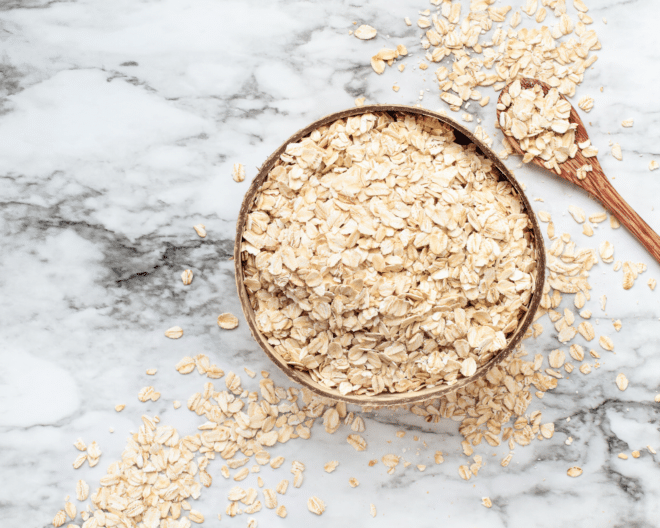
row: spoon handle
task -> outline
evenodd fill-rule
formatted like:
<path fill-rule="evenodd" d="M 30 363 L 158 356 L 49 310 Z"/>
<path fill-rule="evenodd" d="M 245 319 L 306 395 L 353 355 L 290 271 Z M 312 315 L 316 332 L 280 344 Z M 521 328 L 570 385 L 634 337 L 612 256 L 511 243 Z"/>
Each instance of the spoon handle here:
<path fill-rule="evenodd" d="M 590 190 L 608 210 L 612 212 L 617 219 L 631 232 L 655 259 L 660 264 L 660 237 L 619 194 L 605 177 L 599 181 L 597 188 Z"/>

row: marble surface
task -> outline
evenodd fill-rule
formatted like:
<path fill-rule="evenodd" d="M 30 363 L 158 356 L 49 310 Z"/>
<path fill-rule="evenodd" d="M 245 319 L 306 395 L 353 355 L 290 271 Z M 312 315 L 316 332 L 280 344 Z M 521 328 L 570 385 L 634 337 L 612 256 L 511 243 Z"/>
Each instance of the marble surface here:
<path fill-rule="evenodd" d="M 249 180 L 266 157 L 290 134 L 325 114 L 349 107 L 362 94 L 369 103 L 417 103 L 419 91 L 428 89 L 421 104 L 432 109 L 443 108 L 432 73 L 413 68 L 420 56 L 418 28 L 405 26 L 402 19 L 430 6 L 422 1 L 390 0 L 358 5 L 350 2 L 129 0 L 5 0 L 0 3 L 0 320 L 3 324 L 0 363 L 0 525 L 9 528 L 46 527 L 82 477 L 94 488 L 109 463 L 119 457 L 129 432 L 137 429 L 141 414 L 156 414 L 185 433 L 194 431 L 200 419 L 183 407 L 175 412 L 170 403 L 198 391 L 205 380 L 197 375 L 181 376 L 172 367 L 183 355 L 205 353 L 226 370 L 268 368 L 279 383 L 286 382 L 258 349 L 244 323 L 234 332 L 222 332 L 215 323 L 216 315 L 227 310 L 240 315 L 231 262 L 235 220 L 248 180 L 238 185 L 230 179 L 233 162 L 244 162 Z M 566 212 L 573 203 L 592 213 L 602 209 L 582 192 L 512 158 L 507 161 L 526 188 L 535 208 L 553 212 L 558 233 L 569 232 L 586 248 L 612 240 L 616 258 L 649 264 L 631 291 L 621 289 L 621 274 L 601 262 L 592 270 L 592 309 L 598 331 L 613 336 L 616 354 L 604 353 L 600 368 L 585 376 L 576 372 L 532 406 L 557 428 L 553 439 L 519 448 L 509 468 L 498 465 L 507 448 L 477 447 L 487 463 L 476 478 L 464 483 L 456 470 L 463 461 L 456 421 L 429 425 L 413 415 L 380 411 L 366 417 L 369 450 L 358 454 L 345 441 L 345 430 L 330 437 L 316 424 L 312 441 L 283 444 L 275 452 L 307 464 L 305 485 L 281 498 L 290 514 L 283 520 L 267 509 L 255 515 L 261 526 L 327 526 L 344 521 L 359 526 L 535 527 L 660 526 L 660 465 L 644 446 L 660 449 L 659 404 L 652 402 L 660 387 L 660 289 L 650 292 L 646 280 L 660 277 L 660 268 L 624 229 L 613 231 L 604 223 L 589 240 Z M 648 172 L 648 161 L 660 158 L 659 6 L 655 0 L 592 0 L 589 4 L 603 48 L 576 96 L 593 95 L 597 103 L 586 119 L 602 165 L 618 190 L 656 230 L 660 230 L 660 172 Z M 225 507 L 226 485 L 216 464 L 209 470 L 216 480 L 196 504 L 213 526 L 246 526 L 246 515 L 216 520 Z M 377 77 L 367 60 L 378 48 L 391 43 L 405 43 L 412 52 L 403 75 L 393 69 Z M 104 453 L 97 467 L 72 470 L 75 438 L 98 442 Z M 369 469 L 367 461 L 390 452 L 430 467 L 421 474 L 412 466 L 388 476 L 382 464 Z M 546 318 L 544 335 L 527 344 L 529 352 L 546 354 L 557 346 L 556 334 Z M 381 34 L 367 43 L 347 35 L 353 21 L 373 24 Z M 136 392 L 147 384 L 163 393 L 158 403 L 139 404 Z M 326 500 L 327 512 L 317 519 L 304 505 L 311 494 Z M 494 138 L 494 107 L 473 110 Z M 175 324 L 186 329 L 182 340 L 168 341 L 162 332 Z M 620 142 L 625 160 L 620 163 L 608 154 L 608 140 Z M 195 271 L 194 284 L 185 288 L 178 277 L 186 267 Z M 629 389 L 620 393 L 613 380 L 619 371 L 630 379 Z M 321 465 L 332 458 L 341 461 L 337 472 L 325 475 Z M 567 478 L 566 469 L 575 464 L 585 469 L 580 479 Z M 207 226 L 208 238 L 198 239 L 191 225 L 202 222 Z M 618 453 L 642 450 L 640 459 L 620 460 Z M 436 448 L 446 453 L 442 466 L 431 463 Z M 609 297 L 605 313 L 597 304 L 602 293 Z M 492 510 L 480 506 L 482 496 L 492 497 Z M 619 126 L 627 117 L 636 120 L 632 130 Z M 369 517 L 369 502 L 378 506 L 377 519 Z M 613 330 L 611 319 L 622 320 L 621 332 Z M 348 487 L 349 476 L 361 481 L 357 489 Z M 120 415 L 112 409 L 120 402 L 128 405 Z M 402 440 L 393 434 L 402 427 L 409 432 Z M 145 375 L 146 368 L 159 368 L 154 378 Z"/>

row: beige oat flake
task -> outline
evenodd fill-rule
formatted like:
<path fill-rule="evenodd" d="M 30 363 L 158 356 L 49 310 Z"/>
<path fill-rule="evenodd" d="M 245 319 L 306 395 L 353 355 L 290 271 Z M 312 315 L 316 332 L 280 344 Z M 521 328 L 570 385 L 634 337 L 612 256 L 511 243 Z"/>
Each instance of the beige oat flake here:
<path fill-rule="evenodd" d="M 193 226 L 194 229 L 200 238 L 205 238 L 207 234 L 206 232 L 205 225 L 203 224 L 198 224 Z"/>
<path fill-rule="evenodd" d="M 338 461 L 330 461 L 325 464 L 324 467 L 325 472 L 330 473 L 331 473 L 338 467 L 339 463 Z"/>
<path fill-rule="evenodd" d="M 308 499 L 307 504 L 309 511 L 317 515 L 321 515 L 326 509 L 325 504 L 321 499 L 315 496 L 313 496 Z"/>
<path fill-rule="evenodd" d="M 628 386 L 628 382 L 629 383 L 627 378 L 623 373 L 619 373 L 616 377 L 616 384 L 619 390 L 621 391 L 625 391 Z"/>
<path fill-rule="evenodd" d="M 612 339 L 607 336 L 600 336 L 599 339 L 599 345 L 604 349 L 608 351 L 613 351 L 614 347 L 614 343 L 613 343 Z"/>
<path fill-rule="evenodd" d="M 52 524 L 55 528 L 62 526 L 66 521 L 66 512 L 63 510 L 59 510 L 61 511 L 58 511 L 53 519 Z"/>
<path fill-rule="evenodd" d="M 583 471 L 580 467 L 576 466 L 572 466 L 574 467 L 569 468 L 567 472 L 567 473 L 569 477 L 574 477 L 574 478 L 579 476 L 582 475 Z"/>
<path fill-rule="evenodd" d="M 183 334 L 183 330 L 182 328 L 178 326 L 174 326 L 165 331 L 165 336 L 171 339 L 179 339 Z"/>
<path fill-rule="evenodd" d="M 239 322 L 238 318 L 230 313 L 224 313 L 219 315 L 217 319 L 217 323 L 219 327 L 226 330 L 230 330 L 234 329 L 238 326 Z"/>
<path fill-rule="evenodd" d="M 377 34 L 377 30 L 371 26 L 367 25 L 361 25 L 355 30 L 354 34 L 358 39 L 363 40 L 369 40 L 375 38 Z"/>
<path fill-rule="evenodd" d="M 190 285 L 193 279 L 193 274 L 192 270 L 188 269 L 183 271 L 181 275 L 182 281 L 184 285 Z"/>
<path fill-rule="evenodd" d="M 76 497 L 78 501 L 84 501 L 88 498 L 89 494 L 89 486 L 83 479 L 77 481 L 76 488 Z"/>
<path fill-rule="evenodd" d="M 590 112 L 593 108 L 594 104 L 594 100 L 592 97 L 588 96 L 584 96 L 579 100 L 578 104 L 579 108 L 580 108 L 586 112 Z"/>
<path fill-rule="evenodd" d="M 233 180 L 238 183 L 242 182 L 244 181 L 246 176 L 245 174 L 245 170 L 244 166 L 240 163 L 234 163 L 232 172 Z"/>
<path fill-rule="evenodd" d="M 361 436 L 357 434 L 352 434 L 347 437 L 348 443 L 352 446 L 358 451 L 362 451 L 366 450 L 367 444 L 366 440 Z"/>

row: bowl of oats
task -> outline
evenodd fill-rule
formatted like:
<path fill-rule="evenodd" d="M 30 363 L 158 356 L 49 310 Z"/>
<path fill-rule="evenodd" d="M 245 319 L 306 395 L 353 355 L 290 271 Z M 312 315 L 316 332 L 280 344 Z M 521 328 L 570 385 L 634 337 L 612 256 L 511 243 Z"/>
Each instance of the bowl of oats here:
<path fill-rule="evenodd" d="M 529 330 L 543 294 L 545 255 L 541 231 L 523 189 L 493 151 L 461 125 L 443 115 L 422 108 L 397 105 L 372 105 L 354 108 L 326 116 L 293 135 L 265 161 L 246 194 L 238 217 L 234 259 L 238 294 L 251 333 L 264 352 L 292 380 L 327 398 L 365 406 L 404 405 L 443 396 L 479 379 L 513 352 Z"/>

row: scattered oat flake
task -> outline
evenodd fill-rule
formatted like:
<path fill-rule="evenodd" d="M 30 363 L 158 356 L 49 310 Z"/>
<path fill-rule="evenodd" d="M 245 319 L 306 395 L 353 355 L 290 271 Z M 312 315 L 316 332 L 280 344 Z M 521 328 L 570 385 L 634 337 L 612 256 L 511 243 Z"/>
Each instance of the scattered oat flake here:
<path fill-rule="evenodd" d="M 549 222 L 551 219 L 551 215 L 549 212 L 543 211 L 538 211 L 537 215 L 538 215 L 540 221 L 543 222 Z"/>
<path fill-rule="evenodd" d="M 588 96 L 584 96 L 579 100 L 578 104 L 579 108 L 580 108 L 586 112 L 590 112 L 593 108 L 594 104 L 594 100 L 592 97 Z"/>
<path fill-rule="evenodd" d="M 611 214 L 609 218 L 610 222 L 610 227 L 613 229 L 618 229 L 620 226 L 621 225 L 618 219 L 612 215 Z"/>
<path fill-rule="evenodd" d="M 387 454 L 382 457 L 382 461 L 385 466 L 389 468 L 394 468 L 398 464 L 400 460 L 398 456 L 393 454 Z"/>
<path fill-rule="evenodd" d="M 569 212 L 573 218 L 576 222 L 581 224 L 585 222 L 586 218 L 586 216 L 584 210 L 577 206 L 575 206 L 571 205 L 570 207 L 569 205 Z"/>
<path fill-rule="evenodd" d="M 271 509 L 275 509 L 277 506 L 277 497 L 275 491 L 267 488 L 263 490 L 265 500 L 265 504 L 266 508 Z"/>
<path fill-rule="evenodd" d="M 434 456 L 434 460 L 436 464 L 440 464 L 444 462 L 443 454 L 442 451 L 436 451 Z"/>
<path fill-rule="evenodd" d="M 251 370 L 246 367 L 244 367 L 244 370 L 249 377 L 251 378 L 255 378 L 256 374 L 255 372 Z"/>
<path fill-rule="evenodd" d="M 66 512 L 63 510 L 59 510 L 61 511 L 58 511 L 53 519 L 52 524 L 55 528 L 62 526 L 66 520 Z"/>
<path fill-rule="evenodd" d="M 352 477 L 350 478 L 349 479 L 349 485 L 353 488 L 359 486 L 359 482 L 356 478 Z"/>
<path fill-rule="evenodd" d="M 619 143 L 614 143 L 611 150 L 613 157 L 620 161 L 622 160 L 622 151 Z"/>
<path fill-rule="evenodd" d="M 182 281 L 184 285 L 190 285 L 193 279 L 193 274 L 192 270 L 188 269 L 183 271 L 181 275 Z"/>
<path fill-rule="evenodd" d="M 373 504 L 369 504 L 369 513 L 371 513 L 371 516 L 374 517 L 376 516 L 376 506 Z"/>
<path fill-rule="evenodd" d="M 277 506 L 276 513 L 279 517 L 284 518 L 287 516 L 287 511 L 285 506 L 283 505 Z"/>
<path fill-rule="evenodd" d="M 237 328 L 239 322 L 237 317 L 230 313 L 223 313 L 218 316 L 217 321 L 218 326 L 223 329 L 230 330 Z"/>
<path fill-rule="evenodd" d="M 272 460 L 271 458 L 270 465 L 273 469 L 277 469 L 278 468 L 284 463 L 285 459 L 284 457 L 280 456 L 273 458 Z"/>
<path fill-rule="evenodd" d="M 502 467 L 507 467 L 509 464 L 512 458 L 514 453 L 512 452 L 510 452 L 502 459 L 501 464 Z"/>
<path fill-rule="evenodd" d="M 607 299 L 606 295 L 601 295 L 599 299 L 601 311 L 605 311 L 607 300 Z"/>
<path fill-rule="evenodd" d="M 241 469 L 234 475 L 233 479 L 236 481 L 241 481 L 245 479 L 249 474 L 249 468 L 245 467 Z"/>
<path fill-rule="evenodd" d="M 354 102 L 356 107 L 361 107 L 364 105 L 366 98 L 364 97 L 357 97 Z"/>
<path fill-rule="evenodd" d="M 285 494 L 288 488 L 289 482 L 287 479 L 284 479 L 280 481 L 276 487 L 276 492 L 283 495 Z"/>
<path fill-rule="evenodd" d="M 205 225 L 203 224 L 198 224 L 193 226 L 194 229 L 200 238 L 205 238 L 207 233 L 206 232 Z"/>
<path fill-rule="evenodd" d="M 620 453 L 619 455 L 618 453 L 618 458 L 625 460 L 627 460 L 629 456 L 624 453 Z"/>
<path fill-rule="evenodd" d="M 649 171 L 653 171 L 658 169 L 659 167 L 660 169 L 660 164 L 659 162 L 655 160 L 651 160 L 649 163 L 648 167 Z"/>
<path fill-rule="evenodd" d="M 321 515 L 326 509 L 325 504 L 321 499 L 315 496 L 308 499 L 307 504 L 309 511 L 317 515 Z"/>
<path fill-rule="evenodd" d="M 657 283 L 656 279 L 652 278 L 650 278 L 647 283 L 649 288 L 653 291 L 655 288 L 657 284 Z"/>
<path fill-rule="evenodd" d="M 233 178 L 234 181 L 239 183 L 244 181 L 245 179 L 245 171 L 244 166 L 240 163 L 234 163 L 233 168 L 232 174 Z"/>
<path fill-rule="evenodd" d="M 155 369 L 148 369 L 146 370 L 146 374 L 152 376 L 156 374 L 157 373 L 157 369 L 153 368 Z"/>
<path fill-rule="evenodd" d="M 623 373 L 619 373 L 616 377 L 616 384 L 617 386 L 620 391 L 625 391 L 628 386 L 629 382 L 627 378 Z"/>
<path fill-rule="evenodd" d="M 171 339 L 179 339 L 183 334 L 183 330 L 182 328 L 178 326 L 174 326 L 165 331 L 165 336 Z"/>
<path fill-rule="evenodd" d="M 358 39 L 363 40 L 369 40 L 374 38 L 377 34 L 377 30 L 369 25 L 361 25 L 356 29 L 354 34 Z"/>
<path fill-rule="evenodd" d="M 574 466 L 570 468 L 569 468 L 567 472 L 568 476 L 571 477 L 576 477 L 580 476 L 583 472 L 583 471 L 580 467 Z"/>
<path fill-rule="evenodd" d="M 196 510 L 191 510 L 188 512 L 188 516 L 189 520 L 194 522 L 200 524 L 204 522 L 204 517 L 202 513 Z"/>
<path fill-rule="evenodd" d="M 623 265 L 623 287 L 625 291 L 631 289 L 637 276 L 637 270 L 633 269 L 632 265 L 629 261 L 625 261 Z"/>
<path fill-rule="evenodd" d="M 613 325 L 616 331 L 619 332 L 622 327 L 622 323 L 621 320 L 614 320 L 613 323 Z"/>
<path fill-rule="evenodd" d="M 83 479 L 77 481 L 76 488 L 76 497 L 78 501 L 84 501 L 88 498 L 89 494 L 89 486 Z"/>
<path fill-rule="evenodd" d="M 472 473 L 470 469 L 467 465 L 461 465 L 458 470 L 459 474 L 463 480 L 468 480 L 472 477 Z"/>
<path fill-rule="evenodd" d="M 65 504 L 65 511 L 69 518 L 73 520 L 75 519 L 77 512 L 76 506 L 72 503 L 67 501 Z"/>
<path fill-rule="evenodd" d="M 336 469 L 340 462 L 336 461 L 330 461 L 325 464 L 324 467 L 325 472 L 330 473 L 331 473 Z"/>
<path fill-rule="evenodd" d="M 600 336 L 599 339 L 599 345 L 604 349 L 608 351 L 613 351 L 614 345 L 612 339 L 607 336 Z"/>
<path fill-rule="evenodd" d="M 639 458 L 641 454 L 640 451 L 634 450 L 636 451 L 632 451 L 631 456 L 632 454 L 633 458 Z"/>
<path fill-rule="evenodd" d="M 491 508 L 492 506 L 492 502 L 490 498 L 488 497 L 483 497 L 482 500 L 482 505 L 488 508 Z"/>
<path fill-rule="evenodd" d="M 629 128 L 633 126 L 634 122 L 634 120 L 632 119 L 629 119 L 622 121 L 621 125 L 623 126 L 621 127 Z"/>
<path fill-rule="evenodd" d="M 613 262 L 614 258 L 613 256 L 614 252 L 614 247 L 612 243 L 608 241 L 603 241 L 599 247 L 599 253 L 603 262 L 608 263 Z"/>

